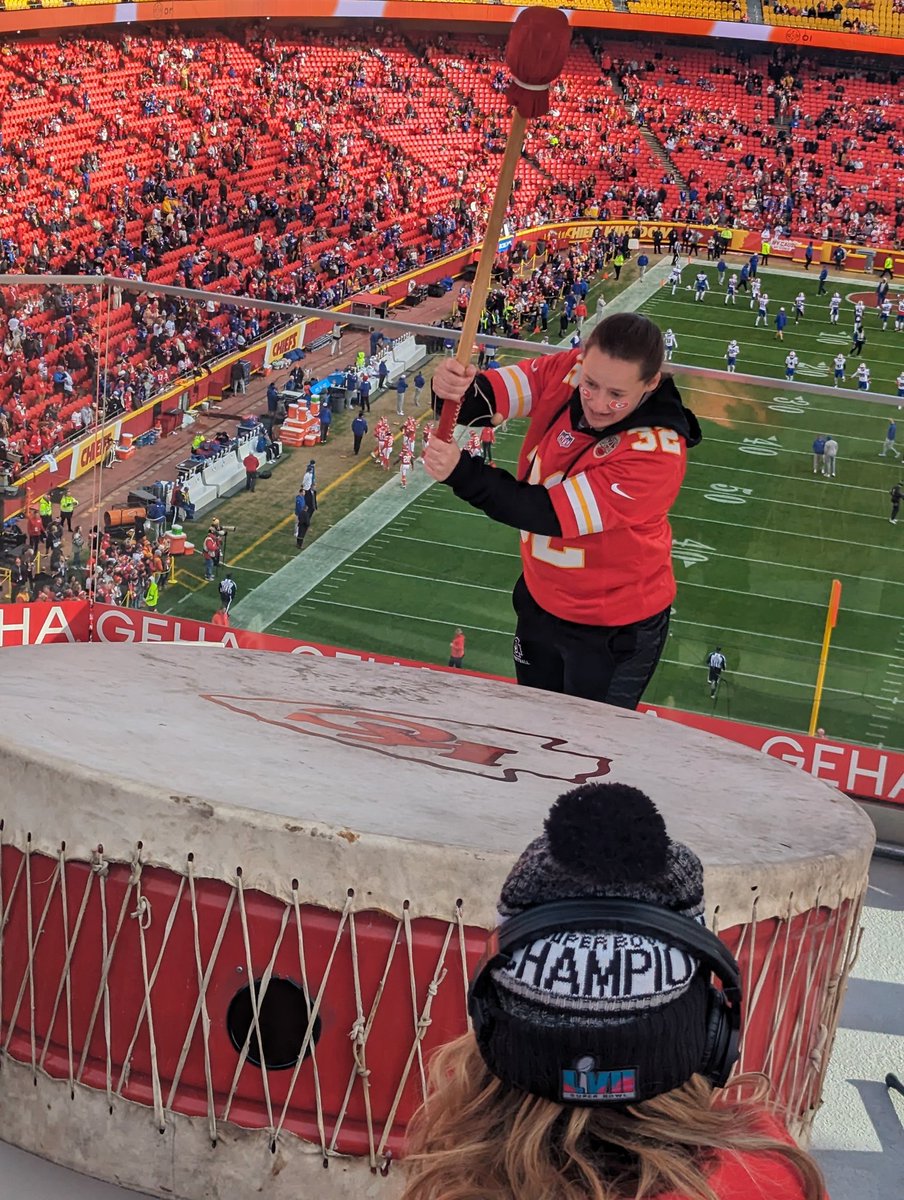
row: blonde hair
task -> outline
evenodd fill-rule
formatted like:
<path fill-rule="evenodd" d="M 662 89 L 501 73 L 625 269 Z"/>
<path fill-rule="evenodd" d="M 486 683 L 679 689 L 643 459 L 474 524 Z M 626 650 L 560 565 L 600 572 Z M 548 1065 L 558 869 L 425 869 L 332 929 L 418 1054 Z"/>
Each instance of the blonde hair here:
<path fill-rule="evenodd" d="M 698 1074 L 678 1089 L 623 1110 L 585 1107 L 571 1108 L 506 1087 L 485 1065 L 471 1033 L 439 1049 L 431 1063 L 429 1096 L 409 1124 L 406 1155 L 407 1183 L 401 1200 L 645 1200 L 673 1191 L 690 1200 L 720 1200 L 705 1178 L 717 1155 L 768 1153 L 780 1156 L 799 1174 L 805 1200 L 823 1200 L 825 1186 L 818 1168 L 803 1150 L 773 1138 L 762 1126 L 768 1081 L 760 1075 L 741 1075 L 726 1091 L 745 1090 L 732 1102 Z"/>

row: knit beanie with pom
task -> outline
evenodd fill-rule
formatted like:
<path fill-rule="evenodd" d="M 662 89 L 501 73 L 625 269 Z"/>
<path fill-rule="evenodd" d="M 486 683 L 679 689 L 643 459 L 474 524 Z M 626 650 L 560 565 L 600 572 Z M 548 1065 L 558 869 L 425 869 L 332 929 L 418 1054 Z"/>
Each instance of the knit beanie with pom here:
<path fill-rule="evenodd" d="M 709 973 L 687 950 L 650 933 L 560 928 L 516 947 L 492 972 L 493 1003 L 500 1016 L 477 1036 L 488 1068 L 509 1085 L 565 1103 L 629 1103 L 656 1096 L 685 1082 L 703 1061 L 707 1037 Z M 572 790 L 557 799 L 544 823 L 544 832 L 527 847 L 504 883 L 498 907 L 503 932 L 506 920 L 545 903 L 603 898 L 640 901 L 676 912 L 703 924 L 703 866 L 692 850 L 668 837 L 662 816 L 645 793 L 623 784 L 593 784 Z"/>

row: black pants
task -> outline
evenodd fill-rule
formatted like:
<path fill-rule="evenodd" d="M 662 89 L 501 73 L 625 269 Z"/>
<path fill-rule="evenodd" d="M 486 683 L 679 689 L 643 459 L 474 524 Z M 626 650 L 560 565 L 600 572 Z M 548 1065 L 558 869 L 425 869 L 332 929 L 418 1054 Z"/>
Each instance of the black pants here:
<path fill-rule="evenodd" d="M 256 472 L 248 472 L 246 475 L 246 483 L 245 490 L 253 492 L 255 491 L 256 481 L 257 476 Z"/>
<path fill-rule="evenodd" d="M 891 513 L 890 520 L 897 521 L 898 516 L 900 508 L 900 501 L 892 501 Z"/>
<path fill-rule="evenodd" d="M 353 437 L 354 441 L 353 450 L 354 455 L 358 456 L 363 437 L 363 434 L 354 434 Z"/>
<path fill-rule="evenodd" d="M 521 685 L 572 695 L 628 709 L 636 708 L 661 656 L 668 634 L 670 607 L 647 619 L 623 626 L 588 626 L 562 620 L 543 610 L 532 597 L 522 576 L 515 585 L 513 600 L 517 621 L 513 650 L 517 682 Z"/>
<path fill-rule="evenodd" d="M 61 512 L 59 520 L 61 526 L 65 524 L 66 527 L 71 534 L 72 530 L 72 511 Z"/>
<path fill-rule="evenodd" d="M 463 657 L 450 657 L 448 661 L 448 666 L 452 668 L 463 669 Z"/>

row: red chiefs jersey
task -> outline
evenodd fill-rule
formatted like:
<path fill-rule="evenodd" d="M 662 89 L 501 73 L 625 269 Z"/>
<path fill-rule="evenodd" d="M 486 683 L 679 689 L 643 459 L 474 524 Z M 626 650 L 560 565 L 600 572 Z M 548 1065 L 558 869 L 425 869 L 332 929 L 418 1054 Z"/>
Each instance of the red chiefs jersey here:
<path fill-rule="evenodd" d="M 530 425 L 519 456 L 517 479 L 547 487 L 563 532 L 561 538 L 521 532 L 521 553 L 524 576 L 531 595 L 543 609 L 562 619 L 589 625 L 618 626 L 656 615 L 671 604 L 677 592 L 671 559 L 671 530 L 666 516 L 679 491 L 686 469 L 686 439 L 672 428 L 644 425 L 640 414 L 637 426 L 608 436 L 574 430 L 569 406 L 577 381 L 581 350 L 571 350 L 488 372 L 482 377 L 491 384 L 497 412 L 505 418 L 530 417 Z"/>

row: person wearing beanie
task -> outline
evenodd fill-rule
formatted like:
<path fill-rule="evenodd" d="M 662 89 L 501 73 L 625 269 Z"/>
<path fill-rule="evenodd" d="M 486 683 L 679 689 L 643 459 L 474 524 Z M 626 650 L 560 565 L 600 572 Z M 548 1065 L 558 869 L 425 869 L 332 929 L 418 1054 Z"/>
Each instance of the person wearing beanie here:
<path fill-rule="evenodd" d="M 471 981 L 468 1003 L 474 1030 L 438 1050 L 430 1065 L 430 1093 L 408 1127 L 404 1200 L 697 1200 L 825 1200 L 825 1182 L 811 1157 L 797 1147 L 765 1103 L 768 1086 L 762 1075 L 738 1075 L 725 1085 L 736 1058 L 741 995 L 738 964 L 704 924 L 703 866 L 692 849 L 668 836 L 663 818 L 647 794 L 626 785 L 592 783 L 559 796 L 544 823 L 544 832 L 527 846 L 504 883 L 498 905 L 500 922 Z"/>

